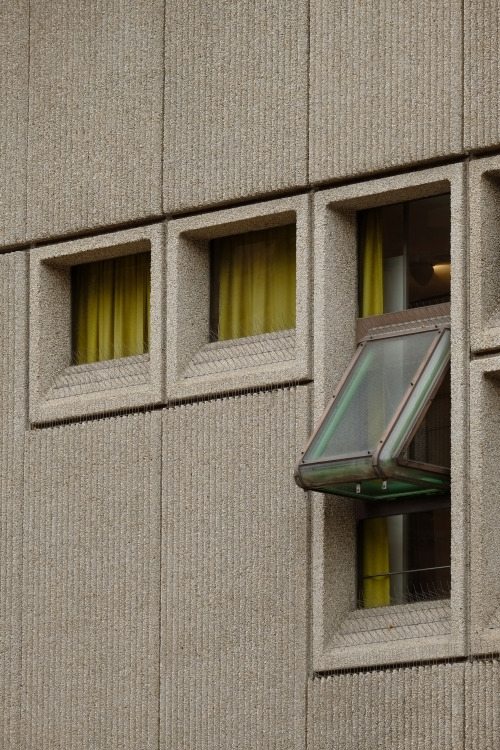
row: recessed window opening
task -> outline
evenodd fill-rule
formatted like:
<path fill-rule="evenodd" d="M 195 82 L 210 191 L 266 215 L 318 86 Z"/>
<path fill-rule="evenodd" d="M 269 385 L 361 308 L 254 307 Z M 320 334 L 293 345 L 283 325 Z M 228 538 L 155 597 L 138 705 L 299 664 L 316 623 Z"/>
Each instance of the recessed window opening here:
<path fill-rule="evenodd" d="M 437 196 L 388 205 L 359 212 L 359 316 L 364 317 L 446 302 L 450 300 L 450 235 L 451 219 L 449 194 Z"/>
<path fill-rule="evenodd" d="M 292 224 L 223 237 L 210 242 L 211 268 L 210 321 L 210 337 L 212 341 L 233 339 L 295 328 L 296 316 L 296 224 Z"/>
<path fill-rule="evenodd" d="M 150 277 L 151 255 L 149 251 L 73 266 L 71 272 L 72 342 L 72 364 L 78 365 L 142 354 L 149 352 L 150 314 Z"/>

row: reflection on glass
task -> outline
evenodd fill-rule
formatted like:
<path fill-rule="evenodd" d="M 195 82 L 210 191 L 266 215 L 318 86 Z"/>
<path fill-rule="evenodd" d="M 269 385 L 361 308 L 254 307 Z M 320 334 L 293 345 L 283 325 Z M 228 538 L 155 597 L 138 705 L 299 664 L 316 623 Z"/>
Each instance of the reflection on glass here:
<path fill-rule="evenodd" d="M 450 594 L 450 544 L 451 534 L 450 507 L 443 507 L 435 510 L 364 519 L 358 523 L 359 577 L 359 605 L 364 608 L 407 603 L 417 601 L 448 598 Z"/>

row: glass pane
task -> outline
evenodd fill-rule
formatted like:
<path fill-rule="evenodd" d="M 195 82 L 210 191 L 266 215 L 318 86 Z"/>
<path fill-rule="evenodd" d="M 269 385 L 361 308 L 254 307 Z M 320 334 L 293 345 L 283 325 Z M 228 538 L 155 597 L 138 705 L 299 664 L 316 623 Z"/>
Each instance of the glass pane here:
<path fill-rule="evenodd" d="M 450 375 L 449 369 L 444 380 L 434 398 L 428 410 L 407 451 L 408 458 L 412 461 L 426 463 L 449 468 L 451 464 L 451 427 L 450 423 L 451 409 L 451 398 Z"/>
<path fill-rule="evenodd" d="M 150 277 L 151 253 L 147 252 L 133 254 L 75 266 L 71 268 L 72 344 L 72 363 L 77 365 L 142 354 L 149 351 L 150 317 Z"/>
<path fill-rule="evenodd" d="M 436 335 L 435 330 L 421 333 L 371 341 L 366 344 L 356 363 L 307 453 L 307 460 L 361 454 L 374 451 L 401 402 Z"/>
<path fill-rule="evenodd" d="M 294 328 L 296 311 L 296 228 L 294 224 L 219 238 L 211 242 L 210 337 L 212 341 L 232 339 Z"/>
<path fill-rule="evenodd" d="M 451 519 L 449 507 L 432 510 L 377 518 L 364 519 L 358 523 L 358 538 L 360 581 L 359 600 L 360 606 L 365 608 L 393 604 L 402 604 L 417 601 L 449 598 L 451 584 L 450 569 Z"/>
<path fill-rule="evenodd" d="M 361 316 L 380 314 L 449 301 L 450 295 L 450 240 L 451 224 L 450 195 L 446 194 L 370 209 L 359 213 L 359 308 Z M 376 305 L 366 305 L 366 296 L 377 300 Z"/>
<path fill-rule="evenodd" d="M 450 195 L 441 195 L 414 201 L 409 201 L 408 206 L 408 307 L 415 307 L 449 301 L 450 289 L 450 238 L 451 228 Z"/>

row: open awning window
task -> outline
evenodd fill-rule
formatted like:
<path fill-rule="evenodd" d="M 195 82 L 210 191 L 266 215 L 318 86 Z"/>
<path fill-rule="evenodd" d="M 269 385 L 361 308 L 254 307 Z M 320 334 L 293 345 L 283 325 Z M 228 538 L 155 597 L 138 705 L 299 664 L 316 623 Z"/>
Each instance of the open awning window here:
<path fill-rule="evenodd" d="M 449 324 L 415 330 L 369 336 L 362 341 L 337 390 L 311 437 L 296 466 L 295 475 L 297 484 L 305 489 L 375 501 L 419 495 L 441 494 L 450 488 L 449 435 L 450 431 L 449 384 L 450 339 Z"/>

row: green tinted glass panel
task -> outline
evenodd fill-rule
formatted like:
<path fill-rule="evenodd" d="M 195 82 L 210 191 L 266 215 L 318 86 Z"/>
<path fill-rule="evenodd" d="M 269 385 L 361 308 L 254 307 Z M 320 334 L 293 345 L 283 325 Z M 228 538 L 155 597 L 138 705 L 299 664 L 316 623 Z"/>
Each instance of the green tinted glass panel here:
<path fill-rule="evenodd" d="M 373 452 L 401 403 L 437 333 L 433 330 L 420 333 L 371 341 L 366 344 L 307 453 L 307 460 L 317 460 Z"/>

